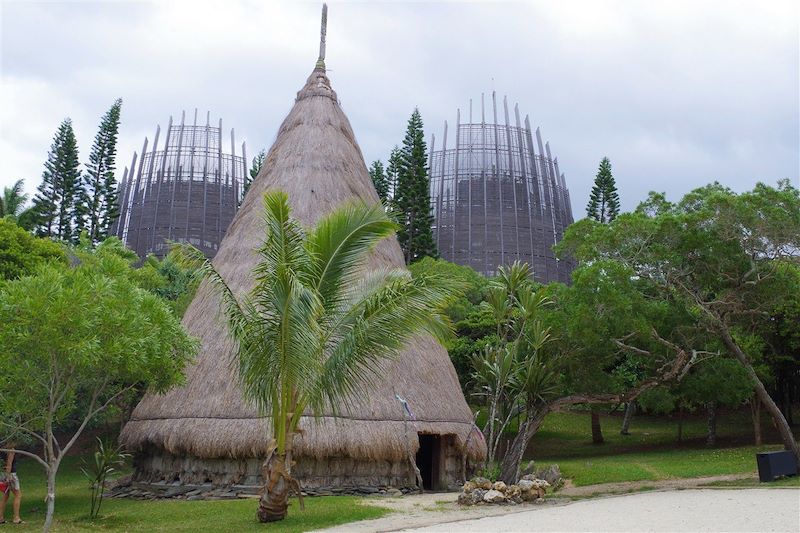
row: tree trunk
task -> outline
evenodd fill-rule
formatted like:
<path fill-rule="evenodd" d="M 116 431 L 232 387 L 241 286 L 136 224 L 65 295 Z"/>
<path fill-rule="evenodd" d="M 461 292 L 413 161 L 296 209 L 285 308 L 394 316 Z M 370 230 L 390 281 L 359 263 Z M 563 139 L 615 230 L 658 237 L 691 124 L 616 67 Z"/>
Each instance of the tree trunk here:
<path fill-rule="evenodd" d="M 768 393 L 749 360 L 746 355 L 736 343 L 731 336 L 725 327 L 719 326 L 718 331 L 725 345 L 743 366 L 746 370 L 754 385 L 757 398 L 762 402 L 770 414 L 782 438 L 785 449 L 791 451 L 795 457 L 796 461 L 800 462 L 800 448 L 785 417 Z"/>
<path fill-rule="evenodd" d="M 283 520 L 286 516 L 288 508 L 288 499 L 291 486 L 289 474 L 286 470 L 286 456 L 273 453 L 264 464 L 263 469 L 265 484 L 260 499 L 257 515 L 260 522 L 271 522 Z"/>
<path fill-rule="evenodd" d="M 717 405 L 715 401 L 711 401 L 706 404 L 708 418 L 707 419 L 707 435 L 706 446 L 712 447 L 716 446 L 717 409 Z"/>
<path fill-rule="evenodd" d="M 683 430 L 683 407 L 679 405 L 678 410 L 678 417 L 677 438 L 677 442 L 682 444 Z"/>
<path fill-rule="evenodd" d="M 500 479 L 508 484 L 513 484 L 518 481 L 520 468 L 524 453 L 532 437 L 538 430 L 546 415 L 549 411 L 549 407 L 545 406 L 538 410 L 532 409 L 526 409 L 527 415 L 518 432 L 502 461 Z"/>
<path fill-rule="evenodd" d="M 591 405 L 591 426 L 592 440 L 593 444 L 604 444 L 604 439 L 602 433 L 600 418 L 600 414 L 599 407 L 595 405 Z"/>
<path fill-rule="evenodd" d="M 760 418 L 761 404 L 758 397 L 754 397 L 749 400 L 751 411 L 753 423 L 754 433 L 755 446 L 762 446 L 762 438 Z"/>
<path fill-rule="evenodd" d="M 56 480 L 55 476 L 56 472 L 56 467 L 52 464 L 47 467 L 47 492 L 45 500 L 46 506 L 46 512 L 43 530 L 45 533 L 49 532 L 53 524 L 54 510 L 55 494 Z"/>
<path fill-rule="evenodd" d="M 636 409 L 636 404 L 634 400 L 627 402 L 624 414 L 622 426 L 620 432 L 621 435 L 630 435 L 629 428 L 631 421 Z"/>

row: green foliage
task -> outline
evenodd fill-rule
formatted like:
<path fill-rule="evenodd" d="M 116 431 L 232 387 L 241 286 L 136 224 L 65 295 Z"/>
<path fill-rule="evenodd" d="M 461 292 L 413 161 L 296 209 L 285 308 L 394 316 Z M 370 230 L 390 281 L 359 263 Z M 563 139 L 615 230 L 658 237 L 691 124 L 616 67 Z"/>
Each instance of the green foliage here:
<path fill-rule="evenodd" d="M 8 219 L 0 219 L 0 280 L 12 280 L 34 273 L 39 266 L 49 262 L 65 265 L 68 261 L 64 246 L 51 240 L 35 237 Z"/>
<path fill-rule="evenodd" d="M 263 413 L 270 415 L 277 455 L 282 458 L 290 451 L 301 415 L 309 408 L 317 416 L 326 405 L 345 412 L 350 406 L 340 404 L 345 397 L 357 394 L 378 376 L 380 360 L 396 356 L 411 336 L 424 331 L 443 339 L 449 332 L 449 322 L 440 310 L 443 302 L 458 288 L 455 282 L 430 276 L 413 277 L 403 270 L 374 270 L 364 278 L 363 265 L 368 253 L 379 241 L 392 235 L 395 227 L 380 205 L 351 204 L 338 209 L 320 220 L 314 228 L 306 231 L 292 218 L 286 193 L 274 192 L 264 196 L 265 243 L 257 250 L 259 262 L 254 271 L 257 286 L 243 299 L 237 299 L 209 261 L 204 261 L 204 271 L 221 296 L 230 332 L 237 342 L 237 366 L 244 393 Z M 203 255 L 195 249 L 192 255 L 199 260 Z"/>
<path fill-rule="evenodd" d="M 494 462 L 487 462 L 483 467 L 478 469 L 476 475 L 488 479 L 493 482 L 497 481 L 499 479 L 501 472 L 501 464 Z"/>
<path fill-rule="evenodd" d="M 645 288 L 641 292 L 649 298 L 682 309 L 684 327 L 672 339 L 677 351 L 681 349 L 686 353 L 719 349 L 709 345 L 708 338 L 717 338 L 722 348 L 737 360 L 747 372 L 759 398 L 768 408 L 784 439 L 785 445 L 800 457 L 800 451 L 785 418 L 767 393 L 757 369 L 759 358 L 748 346 L 753 335 L 764 335 L 765 322 L 778 323 L 771 318 L 788 294 L 798 293 L 797 277 L 786 275 L 800 259 L 800 192 L 786 180 L 773 187 L 758 183 L 753 191 L 738 195 L 716 183 L 692 191 L 676 204 L 668 202 L 663 195 L 654 194 L 633 213 L 623 214 L 607 225 L 587 219 L 572 225 L 557 248 L 558 253 L 569 253 L 585 264 L 595 264 L 600 261 L 613 262 L 628 270 L 632 279 Z"/>
<path fill-rule="evenodd" d="M 124 267 L 110 257 L 101 257 L 96 265 L 83 265 L 69 269 L 45 266 L 35 275 L 8 282 L 0 292 L 0 318 L 6 326 L 0 334 L 0 361 L 6 372 L 0 397 L 3 413 L 17 413 L 22 424 L 32 431 L 42 431 L 48 423 L 59 423 L 75 410 L 84 414 L 84 418 L 93 418 L 104 405 L 126 388 L 142 382 L 162 391 L 182 380 L 182 369 L 196 347 L 167 306 L 155 296 L 136 287 L 126 278 L 114 274 Z M 87 405 L 78 405 L 75 400 L 81 390 L 92 391 L 92 401 Z M 58 401 L 51 407 L 49 398 L 55 387 Z M 33 377 L 47 377 L 45 381 Z"/>
<path fill-rule="evenodd" d="M 605 156 L 600 163 L 599 168 L 587 207 L 587 217 L 601 223 L 607 223 L 613 221 L 619 213 L 619 198 L 613 176 L 611 170 L 610 160 Z"/>
<path fill-rule="evenodd" d="M 180 259 L 180 252 L 173 251 L 161 260 L 153 256 L 148 256 L 140 268 L 134 270 L 134 278 L 139 286 L 153 292 L 165 300 L 178 317 L 182 317 L 193 297 L 199 282 L 200 276 L 197 268 L 186 264 Z"/>
<path fill-rule="evenodd" d="M 245 176 L 245 180 L 243 186 L 242 199 L 247 193 L 252 183 L 258 175 L 266 158 L 266 150 L 262 149 L 252 160 L 251 168 L 249 170 L 248 175 Z"/>
<path fill-rule="evenodd" d="M 529 279 L 530 270 L 528 265 L 516 262 L 509 266 L 501 266 L 497 278 L 487 292 L 487 300 L 481 304 L 494 321 L 496 343 L 486 345 L 482 351 L 474 353 L 471 358 L 473 372 L 471 376 L 476 388 L 475 395 L 485 400 L 487 411 L 486 425 L 483 430 L 487 446 L 487 465 L 497 461 L 497 454 L 502 436 L 514 416 L 524 411 L 530 416 L 537 405 L 547 402 L 557 391 L 559 379 L 560 361 L 545 349 L 551 341 L 551 329 L 542 323 L 541 315 L 546 307 L 551 303 L 542 291 L 535 291 L 535 286 Z"/>
<path fill-rule="evenodd" d="M 68 268 L 47 265 L 37 270 L 36 274 L 9 281 L 0 287 L 0 363 L 5 378 L 0 381 L 0 412 L 5 413 L 0 425 L 8 431 L 19 431 L 33 436 L 43 445 L 36 459 L 48 471 L 47 530 L 54 514 L 55 475 L 63 458 L 88 424 L 123 395 L 138 388 L 163 391 L 183 380 L 183 369 L 196 350 L 196 342 L 187 335 L 172 312 L 159 297 L 136 286 L 130 273 L 130 263 L 118 254 L 120 245 L 113 241 L 95 250 L 76 248 L 76 267 Z M 80 420 L 78 427 L 58 444 L 54 433 L 55 427 L 70 419 Z"/>
<path fill-rule="evenodd" d="M 23 191 L 24 180 L 18 180 L 10 187 L 4 187 L 3 193 L 0 197 L 0 218 L 8 216 L 16 219 L 21 213 L 24 205 L 29 197 Z"/>
<path fill-rule="evenodd" d="M 98 517 L 102 503 L 107 478 L 114 473 L 116 469 L 124 466 L 130 455 L 124 452 L 121 446 L 115 446 L 108 441 L 98 437 L 96 449 L 93 454 L 91 462 L 87 462 L 84 457 L 81 471 L 90 483 L 89 489 L 91 493 L 90 518 L 94 519 Z"/>
<path fill-rule="evenodd" d="M 76 204 L 79 200 L 80 182 L 79 158 L 77 144 L 71 121 L 68 117 L 61 124 L 55 136 L 46 162 L 41 184 L 33 201 L 37 222 L 37 232 L 39 236 L 51 237 L 67 242 L 76 242 L 80 233 L 76 229 Z"/>
<path fill-rule="evenodd" d="M 76 201 L 76 230 L 78 234 L 85 228 L 88 232 L 89 237 L 93 243 L 98 243 L 108 236 L 112 224 L 118 217 L 118 193 L 114 173 L 122 99 L 117 99 L 103 116 L 91 149 L 86 172 L 78 189 L 78 197 Z"/>
<path fill-rule="evenodd" d="M 382 163 L 380 160 L 375 160 L 369 168 L 369 173 L 379 198 L 384 204 L 387 203 L 389 194 L 389 182 Z"/>
<path fill-rule="evenodd" d="M 410 264 L 427 256 L 438 257 L 432 231 L 433 218 L 430 205 L 430 182 L 427 165 L 428 160 L 422 120 L 419 112 L 416 107 L 409 120 L 400 156 L 397 184 L 393 199 L 400 227 L 397 234 L 398 240 L 405 256 L 406 264 Z M 392 163 L 390 158 L 390 168 Z"/>

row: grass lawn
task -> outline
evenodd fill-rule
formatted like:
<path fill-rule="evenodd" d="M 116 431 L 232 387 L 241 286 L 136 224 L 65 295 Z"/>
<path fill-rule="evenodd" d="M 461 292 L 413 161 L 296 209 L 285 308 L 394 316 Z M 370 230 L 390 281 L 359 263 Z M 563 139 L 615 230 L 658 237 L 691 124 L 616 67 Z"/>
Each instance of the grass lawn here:
<path fill-rule="evenodd" d="M 298 532 L 360 520 L 380 517 L 389 512 L 385 508 L 364 504 L 362 498 L 347 496 L 305 498 L 305 511 L 300 511 L 296 498 L 292 498 L 288 518 L 276 524 L 259 524 L 256 519 L 257 499 L 203 501 L 167 500 L 143 501 L 128 499 L 107 499 L 103 502 L 99 518 L 93 521 L 88 518 L 89 494 L 86 481 L 80 471 L 80 462 L 74 458 L 68 458 L 60 469 L 56 496 L 55 531 L 64 532 L 103 531 L 126 532 L 142 531 L 153 532 L 270 532 Z M 41 467 L 31 459 L 19 461 L 19 472 L 23 493 L 22 517 L 28 524 L 23 527 L 2 526 L 11 531 L 40 531 L 44 520 L 45 478 Z M 11 521 L 11 501 L 6 511 L 6 520 Z"/>
<path fill-rule="evenodd" d="M 688 417 L 684 422 L 683 443 L 676 443 L 676 421 L 667 417 L 635 416 L 630 428 L 630 436 L 619 435 L 621 416 L 605 415 L 601 417 L 605 443 L 597 446 L 591 443 L 589 411 L 554 413 L 548 416 L 527 450 L 526 457 L 542 464 L 555 463 L 559 465 L 564 475 L 579 486 L 603 483 L 752 473 L 756 472 L 755 452 L 781 449 L 775 434 L 770 429 L 767 415 L 761 415 L 766 445 L 757 448 L 752 445 L 752 425 L 749 413 L 741 411 L 723 414 L 718 419 L 718 448 L 705 447 L 706 422 L 703 416 Z"/>

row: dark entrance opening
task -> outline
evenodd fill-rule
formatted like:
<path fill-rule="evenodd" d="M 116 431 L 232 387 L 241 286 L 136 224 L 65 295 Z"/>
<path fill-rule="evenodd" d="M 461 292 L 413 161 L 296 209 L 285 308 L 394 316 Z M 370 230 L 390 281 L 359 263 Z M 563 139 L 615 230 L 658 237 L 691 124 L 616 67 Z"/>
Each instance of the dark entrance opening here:
<path fill-rule="evenodd" d="M 441 435 L 423 434 L 418 435 L 420 446 L 416 456 L 416 462 L 422 478 L 424 490 L 438 490 L 440 486 Z"/>

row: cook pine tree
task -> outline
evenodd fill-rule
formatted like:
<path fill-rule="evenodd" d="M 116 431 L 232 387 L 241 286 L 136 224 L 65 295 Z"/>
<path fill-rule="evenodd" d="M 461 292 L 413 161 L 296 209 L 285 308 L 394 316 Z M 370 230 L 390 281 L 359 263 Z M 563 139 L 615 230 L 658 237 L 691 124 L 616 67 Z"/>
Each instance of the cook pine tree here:
<path fill-rule="evenodd" d="M 402 161 L 402 153 L 399 147 L 396 145 L 391 151 L 388 159 L 388 163 L 386 169 L 386 173 L 388 185 L 388 197 L 393 200 L 397 195 L 397 189 L 400 169 Z"/>
<path fill-rule="evenodd" d="M 35 230 L 39 236 L 52 238 L 72 243 L 77 239 L 76 204 L 79 198 L 81 175 L 77 144 L 71 120 L 67 118 L 60 125 L 54 137 L 44 167 L 42 181 L 33 200 L 36 222 Z"/>
<path fill-rule="evenodd" d="M 117 186 L 115 176 L 115 162 L 122 100 L 117 98 L 102 118 L 89 155 L 89 163 L 85 165 L 87 170 L 83 175 L 76 205 L 76 233 L 86 230 L 93 244 L 99 243 L 107 237 L 112 225 L 119 215 Z"/>
<path fill-rule="evenodd" d="M 614 179 L 612 174 L 610 160 L 606 156 L 601 160 L 587 207 L 587 216 L 603 224 L 613 221 L 619 213 L 619 199 Z M 591 425 L 592 441 L 595 445 L 604 443 L 601 426 L 599 406 L 593 405 L 591 409 Z M 621 434 L 627 435 L 630 422 L 635 407 L 633 402 L 627 402 Z"/>
<path fill-rule="evenodd" d="M 400 159 L 394 203 L 400 227 L 397 234 L 399 242 L 405 258 L 406 264 L 410 264 L 427 256 L 434 257 L 438 256 L 432 230 L 433 218 L 430 205 L 430 185 L 427 164 L 427 149 L 424 137 L 423 123 L 419 111 L 415 108 L 408 122 L 406 133 L 400 154 Z"/>
<path fill-rule="evenodd" d="M 242 192 L 242 202 L 252 183 L 259 173 L 266 158 L 266 150 L 262 149 L 252 160 L 252 163 L 247 176 L 245 176 Z"/>
<path fill-rule="evenodd" d="M 380 160 L 376 160 L 371 165 L 369 169 L 369 173 L 377 193 L 381 201 L 385 204 L 387 203 L 389 196 L 389 183 L 383 164 Z"/>
<path fill-rule="evenodd" d="M 595 183 L 592 189 L 589 202 L 587 206 L 587 216 L 601 223 L 607 223 L 613 221 L 619 213 L 619 198 L 612 173 L 610 160 L 605 156 L 600 163 L 598 172 L 595 179 Z"/>

